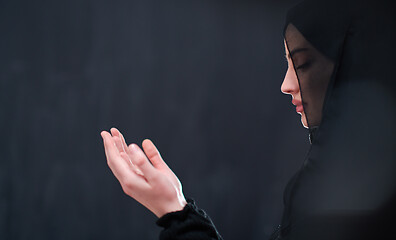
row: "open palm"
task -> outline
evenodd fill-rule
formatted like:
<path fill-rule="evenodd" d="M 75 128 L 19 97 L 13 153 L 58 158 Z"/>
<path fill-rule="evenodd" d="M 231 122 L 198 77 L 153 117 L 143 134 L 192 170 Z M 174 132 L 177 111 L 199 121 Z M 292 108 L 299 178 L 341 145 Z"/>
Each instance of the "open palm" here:
<path fill-rule="evenodd" d="M 176 176 L 163 160 L 159 152 L 153 143 L 147 139 L 142 142 L 143 151 L 135 144 L 127 145 L 123 136 L 117 129 L 112 128 L 110 132 L 103 131 L 101 134 L 103 138 L 105 151 L 108 164 L 113 173 L 119 181 L 125 193 L 139 202 L 151 211 L 158 217 L 160 217 L 169 212 L 182 210 L 186 203 L 182 190 L 182 185 Z"/>

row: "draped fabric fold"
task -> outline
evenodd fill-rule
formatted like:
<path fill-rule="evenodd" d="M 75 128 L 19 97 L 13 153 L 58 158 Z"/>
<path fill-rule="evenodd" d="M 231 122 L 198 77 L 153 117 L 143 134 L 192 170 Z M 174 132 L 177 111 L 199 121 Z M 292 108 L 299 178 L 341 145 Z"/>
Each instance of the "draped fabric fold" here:
<path fill-rule="evenodd" d="M 285 208 L 281 230 L 282 239 L 361 239 L 369 239 L 395 235 L 391 230 L 395 223 L 396 187 L 396 93 L 396 76 L 393 69 L 396 65 L 395 57 L 396 31 L 395 3 L 386 0 L 368 1 L 343 0 L 325 1 L 314 0 L 301 3 L 289 11 L 284 32 L 285 41 L 299 82 L 304 110 L 310 131 L 314 132 L 310 150 L 300 170 L 290 182 L 285 192 Z"/>

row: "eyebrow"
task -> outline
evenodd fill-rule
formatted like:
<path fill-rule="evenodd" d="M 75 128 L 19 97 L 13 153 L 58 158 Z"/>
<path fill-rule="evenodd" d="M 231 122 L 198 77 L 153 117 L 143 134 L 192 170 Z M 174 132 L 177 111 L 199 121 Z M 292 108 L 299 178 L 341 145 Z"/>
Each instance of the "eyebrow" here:
<path fill-rule="evenodd" d="M 300 52 L 307 51 L 310 49 L 306 48 L 299 48 L 292 50 L 287 56 L 288 59 L 291 59 L 291 55 L 292 56 L 297 53 Z"/>

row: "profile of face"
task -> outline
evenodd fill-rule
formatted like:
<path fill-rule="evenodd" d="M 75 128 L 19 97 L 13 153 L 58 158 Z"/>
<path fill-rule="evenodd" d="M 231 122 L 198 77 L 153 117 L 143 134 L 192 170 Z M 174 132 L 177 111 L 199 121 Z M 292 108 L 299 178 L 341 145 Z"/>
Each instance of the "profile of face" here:
<path fill-rule="evenodd" d="M 308 124 L 307 120 L 302 103 L 302 100 L 300 88 L 297 76 L 287 47 L 286 42 L 284 42 L 285 48 L 285 55 L 287 60 L 288 66 L 281 88 L 282 93 L 286 94 L 290 94 L 292 97 L 292 104 L 296 106 L 296 112 L 301 115 L 301 121 L 304 127 L 308 129 Z"/>
<path fill-rule="evenodd" d="M 305 128 L 319 126 L 322 118 L 322 112 L 323 104 L 329 82 L 334 68 L 334 64 L 331 60 L 321 53 L 305 39 L 303 35 L 290 23 L 286 30 L 285 39 L 284 43 L 285 47 L 286 58 L 288 63 L 288 68 L 281 86 L 281 90 L 284 94 L 288 94 L 292 96 L 292 104 L 296 106 L 296 110 L 301 116 L 301 122 Z"/>

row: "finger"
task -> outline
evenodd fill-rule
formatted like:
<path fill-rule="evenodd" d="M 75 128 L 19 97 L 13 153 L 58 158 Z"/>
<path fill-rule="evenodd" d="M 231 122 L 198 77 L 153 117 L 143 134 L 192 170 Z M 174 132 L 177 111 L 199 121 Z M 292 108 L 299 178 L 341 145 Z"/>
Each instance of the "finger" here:
<path fill-rule="evenodd" d="M 153 166 L 157 168 L 161 168 L 168 167 L 164 161 L 163 160 L 159 152 L 151 140 L 147 139 L 145 139 L 142 144 L 143 149 L 146 155 L 149 159 L 153 165 Z"/>
<path fill-rule="evenodd" d="M 120 131 L 116 128 L 112 128 L 111 131 L 113 136 L 117 136 L 120 137 L 122 144 L 122 146 L 124 150 L 125 151 L 127 152 L 128 151 L 128 147 L 124 138 L 124 137 Z"/>
<path fill-rule="evenodd" d="M 108 132 L 104 131 L 101 134 L 103 138 L 104 142 L 105 152 L 107 160 L 107 162 L 114 175 L 116 176 L 119 181 L 121 181 L 126 178 L 127 175 L 128 177 L 128 172 L 130 173 L 127 166 L 125 161 L 122 158 L 116 146 L 115 145 L 113 138 Z"/>
<path fill-rule="evenodd" d="M 144 175 L 140 169 L 132 162 L 129 156 L 129 155 L 124 152 L 120 152 L 122 153 L 120 154 L 122 158 L 126 161 L 131 170 L 134 171 L 137 175 L 144 176 Z"/>
<path fill-rule="evenodd" d="M 110 132 L 111 131 L 114 137 L 117 136 L 120 138 L 121 142 L 121 145 L 118 141 L 116 142 L 117 148 L 119 148 L 120 149 L 122 145 L 122 147 L 123 151 L 130 155 L 130 150 L 127 145 L 124 137 L 120 131 L 116 128 L 111 128 Z M 130 156 L 129 157 L 129 162 L 134 165 L 131 161 Z M 139 171 L 141 172 L 140 169 Z"/>
<path fill-rule="evenodd" d="M 110 130 L 113 136 L 113 138 L 117 147 L 120 152 L 120 155 L 124 160 L 127 164 L 129 168 L 135 172 L 137 174 L 141 176 L 145 176 L 144 175 L 140 169 L 132 162 L 130 154 L 130 150 L 126 144 L 125 139 L 124 139 L 122 134 L 121 133 L 118 129 L 113 127 L 111 130 Z M 125 153 L 127 154 L 122 154 Z"/>
<path fill-rule="evenodd" d="M 125 151 L 125 149 L 123 145 L 122 141 L 120 137 L 120 132 L 115 128 L 111 128 L 110 131 L 112 135 L 114 140 L 117 147 L 120 152 Z"/>
<path fill-rule="evenodd" d="M 125 152 L 128 152 L 129 151 L 128 146 L 122 133 L 117 129 L 117 131 L 122 143 L 122 146 Z"/>
<path fill-rule="evenodd" d="M 136 165 L 132 162 L 130 155 L 124 151 L 120 151 L 120 155 L 124 160 L 130 169 L 136 172 L 137 168 L 138 169 Z M 117 137 L 112 137 L 115 138 L 119 141 L 121 140 Z M 139 169 L 138 171 L 138 173 L 139 171 L 141 176 L 141 172 Z M 129 153 L 129 148 L 128 151 Z"/>
<path fill-rule="evenodd" d="M 120 183 L 125 193 L 133 197 L 135 190 L 149 189 L 150 186 L 145 179 L 142 174 L 138 168 L 134 172 L 127 170 L 128 166 L 124 167 L 120 163 L 121 173 L 120 175 L 120 169 L 112 164 L 112 160 L 111 151 L 116 152 L 118 149 L 115 148 L 114 143 L 109 142 L 112 138 L 108 132 L 104 131 L 101 134 L 104 140 L 105 146 L 106 158 L 107 156 L 109 166 L 113 173 L 116 177 Z M 126 155 L 125 151 L 120 153 L 121 158 L 124 156 L 121 155 Z M 109 144 L 111 145 L 109 149 Z"/>
<path fill-rule="evenodd" d="M 112 137 L 117 148 L 120 153 L 122 152 L 126 152 L 125 151 L 122 145 L 122 141 L 121 141 L 120 137 L 116 136 L 114 136 Z"/>
<path fill-rule="evenodd" d="M 150 181 L 154 179 L 157 175 L 156 169 L 153 167 L 141 149 L 135 144 L 131 144 L 129 147 L 130 151 L 130 155 L 132 163 L 136 164 L 136 165 L 142 172 L 147 180 Z"/>

